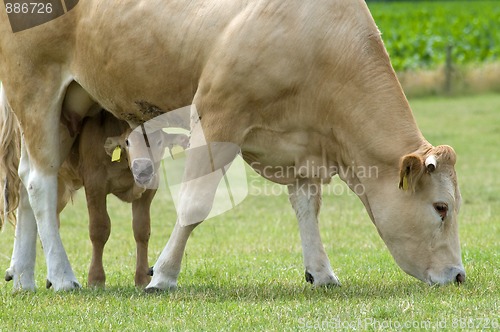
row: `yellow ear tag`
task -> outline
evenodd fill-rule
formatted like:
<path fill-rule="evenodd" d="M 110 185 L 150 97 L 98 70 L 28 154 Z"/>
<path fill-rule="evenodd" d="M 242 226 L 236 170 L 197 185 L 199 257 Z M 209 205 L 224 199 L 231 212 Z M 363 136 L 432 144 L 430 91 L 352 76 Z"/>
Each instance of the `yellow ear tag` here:
<path fill-rule="evenodd" d="M 117 146 L 113 151 L 111 159 L 112 162 L 120 162 L 121 156 L 121 147 L 119 146 Z"/>
<path fill-rule="evenodd" d="M 403 182 L 402 189 L 406 191 L 407 190 L 409 189 L 407 176 L 406 174 L 403 178 Z"/>

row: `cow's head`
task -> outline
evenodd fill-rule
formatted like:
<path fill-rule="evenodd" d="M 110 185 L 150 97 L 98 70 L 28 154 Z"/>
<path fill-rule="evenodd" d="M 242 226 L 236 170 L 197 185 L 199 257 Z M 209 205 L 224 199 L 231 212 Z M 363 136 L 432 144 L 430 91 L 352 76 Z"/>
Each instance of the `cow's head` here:
<path fill-rule="evenodd" d="M 157 172 L 166 148 L 170 150 L 177 145 L 186 148 L 189 140 L 188 136 L 183 134 L 169 134 L 160 129 L 152 132 L 147 133 L 136 129 L 137 130 L 130 130 L 119 136 L 107 138 L 105 145 L 106 152 L 112 157 L 117 148 L 125 152 L 136 184 L 142 187 L 153 189 L 157 187 Z"/>
<path fill-rule="evenodd" d="M 377 229 L 399 266 L 407 273 L 430 284 L 442 284 L 454 281 L 460 283 L 465 281 L 465 273 L 462 263 L 458 232 L 457 216 L 461 205 L 461 197 L 454 168 L 456 157 L 454 150 L 448 146 L 437 146 L 424 153 L 415 153 L 403 156 L 400 161 L 399 178 L 399 184 L 394 182 L 394 177 L 377 188 L 372 188 L 371 193 L 368 197 L 370 207 Z"/>

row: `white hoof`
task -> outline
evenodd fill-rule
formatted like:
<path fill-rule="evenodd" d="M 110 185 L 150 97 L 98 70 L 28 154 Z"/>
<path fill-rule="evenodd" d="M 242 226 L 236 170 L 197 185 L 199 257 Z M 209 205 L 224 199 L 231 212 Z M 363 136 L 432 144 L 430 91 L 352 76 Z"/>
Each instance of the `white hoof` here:
<path fill-rule="evenodd" d="M 80 289 L 81 287 L 80 283 L 77 282 L 79 281 L 69 279 L 65 280 L 60 281 L 62 282 L 55 283 L 47 279 L 46 282 L 46 289 L 53 288 L 55 292 L 56 291 L 68 291 Z"/>
<path fill-rule="evenodd" d="M 156 271 L 151 281 L 146 287 L 145 290 L 146 293 L 154 293 L 168 291 L 175 291 L 177 288 L 177 280 L 163 276 L 163 277 L 159 274 Z"/>
<path fill-rule="evenodd" d="M 313 274 L 306 270 L 305 273 L 305 277 L 306 281 L 318 287 L 319 286 L 341 286 L 341 284 L 337 276 L 331 271 L 328 272 L 330 273 L 317 273 Z"/>
<path fill-rule="evenodd" d="M 35 291 L 36 286 L 34 277 L 34 273 L 28 273 L 30 272 L 25 273 L 17 274 L 14 269 L 15 268 L 11 267 L 6 270 L 5 278 L 6 282 L 13 281 L 13 292 L 22 291 Z"/>

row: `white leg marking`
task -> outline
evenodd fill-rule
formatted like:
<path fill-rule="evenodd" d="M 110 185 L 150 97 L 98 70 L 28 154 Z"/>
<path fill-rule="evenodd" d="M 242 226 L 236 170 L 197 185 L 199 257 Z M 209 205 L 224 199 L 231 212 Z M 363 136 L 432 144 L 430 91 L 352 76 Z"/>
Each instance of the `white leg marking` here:
<path fill-rule="evenodd" d="M 45 254 L 48 274 L 47 279 L 55 291 L 62 290 L 69 290 L 81 287 L 75 277 L 71 267 L 60 237 L 57 221 L 57 173 L 49 175 L 43 175 L 32 169 L 30 172 L 30 176 L 27 187 L 31 205 L 34 214 L 37 221 L 38 231 Z"/>
<path fill-rule="evenodd" d="M 174 229 L 165 247 L 153 268 L 153 276 L 150 282 L 146 288 L 146 291 L 167 290 L 175 290 L 177 287 L 177 278 L 180 271 L 182 259 L 187 241 L 192 231 L 197 225 L 182 226 L 179 222 L 176 222 Z"/>
<path fill-rule="evenodd" d="M 35 286 L 34 272 L 36 256 L 36 246 L 37 230 L 36 221 L 30 206 L 28 199 L 28 195 L 22 183 L 20 189 L 20 200 L 18 210 L 18 218 L 16 226 L 13 252 L 9 269 L 6 272 L 6 280 L 13 280 L 14 284 L 13 287 L 14 291 L 23 290 L 35 291 Z"/>
<path fill-rule="evenodd" d="M 304 263 L 306 270 L 306 280 L 317 286 L 330 284 L 341 285 L 333 271 L 321 240 L 317 218 L 321 202 L 321 190 L 320 183 L 316 182 L 311 182 L 306 179 L 299 179 L 295 184 L 288 187 L 290 201 L 296 213 L 299 225 L 303 254 Z"/>
<path fill-rule="evenodd" d="M 237 145 L 225 144 L 207 144 L 200 123 L 192 124 L 192 135 L 190 141 L 190 148 L 187 152 L 184 175 L 184 180 L 181 187 L 179 203 L 177 208 L 178 216 L 176 224 L 168 242 L 154 266 L 153 277 L 146 290 L 158 290 L 175 289 L 183 255 L 187 241 L 193 229 L 208 216 L 212 208 L 215 193 L 223 174 L 221 167 L 231 164 L 239 151 Z"/>
<path fill-rule="evenodd" d="M 40 142 L 30 141 L 30 147 L 23 136 L 22 159 L 25 165 L 29 165 L 27 171 L 24 167 L 20 173 L 21 180 L 27 191 L 32 212 L 35 218 L 38 231 L 46 259 L 47 269 L 47 286 L 52 286 L 55 291 L 81 288 L 74 275 L 60 237 L 58 223 L 57 205 L 58 189 L 58 170 L 60 166 L 60 160 L 66 159 L 66 154 L 62 154 L 61 151 L 69 151 L 68 145 L 72 144 L 72 139 L 66 139 L 67 133 L 60 133 L 58 118 L 52 120 L 49 113 L 40 124 L 39 130 L 45 133 L 41 152 L 37 148 Z M 29 147 L 36 151 L 40 160 L 33 160 L 29 154 Z"/>

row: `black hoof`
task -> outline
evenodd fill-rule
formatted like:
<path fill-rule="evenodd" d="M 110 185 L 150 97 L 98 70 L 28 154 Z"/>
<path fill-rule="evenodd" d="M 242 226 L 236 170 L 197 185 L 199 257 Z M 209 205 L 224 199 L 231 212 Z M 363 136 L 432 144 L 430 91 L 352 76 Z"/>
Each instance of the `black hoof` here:
<path fill-rule="evenodd" d="M 49 289 L 52 287 L 52 284 L 47 278 L 46 283 L 46 288 Z"/>
<path fill-rule="evenodd" d="M 311 284 L 315 283 L 314 282 L 314 277 L 307 271 L 305 271 L 305 278 L 306 282 L 310 283 Z"/>
<path fill-rule="evenodd" d="M 13 280 L 13 276 L 7 272 L 5 276 L 5 281 L 8 282 L 12 280 Z"/>
<path fill-rule="evenodd" d="M 154 267 L 153 266 L 149 268 L 148 273 L 149 276 L 153 276 L 154 270 L 153 271 Z"/>

